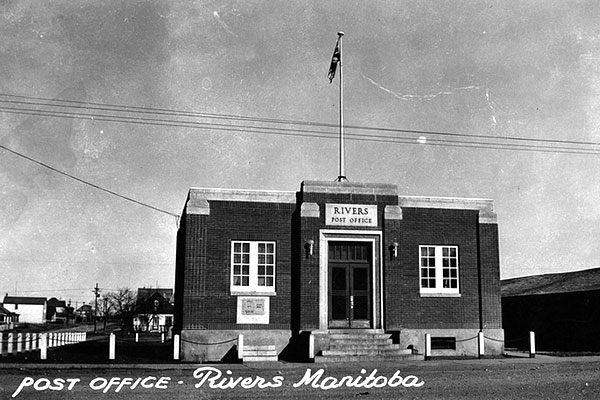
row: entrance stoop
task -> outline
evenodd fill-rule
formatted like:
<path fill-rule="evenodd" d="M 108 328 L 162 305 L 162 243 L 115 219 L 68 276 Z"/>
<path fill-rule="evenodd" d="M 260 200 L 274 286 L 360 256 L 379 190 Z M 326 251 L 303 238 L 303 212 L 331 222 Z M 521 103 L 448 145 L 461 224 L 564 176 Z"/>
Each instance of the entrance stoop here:
<path fill-rule="evenodd" d="M 411 349 L 402 349 L 399 344 L 394 344 L 389 334 L 382 333 L 362 332 L 353 332 L 351 333 L 339 333 L 317 334 L 327 336 L 329 340 L 329 349 L 323 350 L 315 356 L 315 362 L 337 362 L 360 361 L 389 361 L 416 360 L 424 360 L 424 356 L 419 354 L 413 354 Z"/>
<path fill-rule="evenodd" d="M 278 361 L 278 356 L 275 345 L 252 345 L 254 346 L 245 345 L 243 351 L 243 363 L 251 362 Z"/>

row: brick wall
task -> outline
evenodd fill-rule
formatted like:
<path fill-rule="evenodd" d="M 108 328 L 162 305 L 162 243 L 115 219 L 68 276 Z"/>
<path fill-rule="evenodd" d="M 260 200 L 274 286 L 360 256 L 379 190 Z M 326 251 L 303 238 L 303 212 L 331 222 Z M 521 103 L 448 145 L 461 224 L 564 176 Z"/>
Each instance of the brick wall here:
<path fill-rule="evenodd" d="M 230 294 L 231 249 L 231 240 L 260 240 L 276 242 L 276 296 L 270 296 L 270 320 L 268 325 L 252 325 L 247 328 L 260 329 L 289 329 L 290 322 L 291 258 L 292 215 L 296 204 L 228 201 L 210 201 L 210 215 L 186 215 L 185 265 L 182 282 L 184 300 L 182 312 L 182 329 L 223 329 L 240 328 L 245 326 L 236 324 L 237 308 L 237 297 Z"/>
<path fill-rule="evenodd" d="M 198 316 L 204 315 L 206 307 L 204 300 L 206 293 L 205 286 L 207 277 L 204 272 L 206 267 L 206 247 L 207 215 L 188 214 L 184 212 L 178 234 L 178 248 L 175 287 L 175 329 L 187 328 L 199 325 Z"/>
<path fill-rule="evenodd" d="M 394 262 L 389 262 L 385 269 L 385 291 L 386 328 L 392 330 L 406 328 L 479 328 L 478 238 L 477 233 L 478 211 L 425 208 L 403 208 L 403 219 L 397 222 L 397 231 L 386 229 L 387 235 L 397 237 L 399 245 L 398 259 Z M 458 246 L 459 258 L 459 279 L 460 297 L 421 297 L 419 291 L 419 245 L 449 245 Z"/>
<path fill-rule="evenodd" d="M 313 255 L 307 258 L 305 252 L 300 258 L 301 262 L 298 269 L 297 279 L 294 283 L 297 287 L 297 291 L 299 294 L 298 303 L 298 324 L 300 330 L 310 330 L 319 328 L 319 286 L 320 282 L 319 271 L 319 255 L 321 251 L 319 241 L 319 230 L 323 223 L 321 220 L 325 217 L 321 216 L 321 218 L 312 218 L 302 217 L 300 222 L 301 224 L 301 247 L 309 240 L 314 240 Z M 324 214 L 323 209 L 320 214 Z"/>
<path fill-rule="evenodd" d="M 497 224 L 479 224 L 480 250 L 480 254 L 482 289 L 482 311 L 483 327 L 488 329 L 493 328 L 502 328 L 501 300 L 500 279 L 498 228 Z"/>

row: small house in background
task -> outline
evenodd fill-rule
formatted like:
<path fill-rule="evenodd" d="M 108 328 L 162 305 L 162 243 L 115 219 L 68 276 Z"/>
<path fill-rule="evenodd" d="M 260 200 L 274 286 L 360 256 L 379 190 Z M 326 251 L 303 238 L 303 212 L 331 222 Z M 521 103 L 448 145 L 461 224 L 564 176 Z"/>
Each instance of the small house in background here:
<path fill-rule="evenodd" d="M 12 329 L 14 328 L 14 324 L 18 322 L 19 318 L 18 314 L 10 311 L 5 308 L 0 304 L 0 331 Z"/>
<path fill-rule="evenodd" d="M 137 291 L 136 303 L 142 302 L 146 300 L 156 292 L 157 292 L 169 303 L 173 304 L 173 289 L 165 288 L 147 288 L 138 288 Z"/>
<path fill-rule="evenodd" d="M 66 323 L 68 316 L 68 306 L 64 300 L 59 300 L 54 297 L 47 301 L 46 318 L 47 322 L 60 323 Z"/>
<path fill-rule="evenodd" d="M 47 301 L 45 297 L 34 297 L 10 296 L 6 293 L 3 303 L 4 308 L 12 312 L 19 314 L 19 322 L 24 323 L 44 323 L 46 319 L 46 315 Z"/>
<path fill-rule="evenodd" d="M 600 351 L 600 282 L 600 267 L 576 272 L 539 275 L 503 280 L 501 289 L 503 322 L 507 347 L 526 348 L 529 331 L 535 332 L 536 350 L 547 351 Z"/>
<path fill-rule="evenodd" d="M 140 288 L 138 291 L 134 319 L 134 330 L 145 332 L 167 332 L 173 324 L 173 320 L 174 308 L 172 303 L 173 293 L 173 289 L 147 288 Z"/>
<path fill-rule="evenodd" d="M 77 320 L 85 323 L 92 322 L 93 318 L 93 310 L 91 305 L 87 304 L 83 304 L 82 306 L 78 308 L 75 312 Z"/>

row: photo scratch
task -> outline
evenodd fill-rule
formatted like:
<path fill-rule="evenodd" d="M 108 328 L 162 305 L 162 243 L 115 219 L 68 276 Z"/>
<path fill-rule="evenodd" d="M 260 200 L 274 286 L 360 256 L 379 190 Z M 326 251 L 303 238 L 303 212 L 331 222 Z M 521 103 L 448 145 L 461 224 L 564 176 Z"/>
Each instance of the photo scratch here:
<path fill-rule="evenodd" d="M 238 35 L 233 32 L 230 28 L 221 18 L 218 12 L 214 10 L 213 14 L 214 16 L 225 31 L 232 35 L 236 37 L 238 37 Z"/>
<path fill-rule="evenodd" d="M 491 112 L 491 119 L 494 125 L 498 124 L 497 123 L 496 114 L 492 101 L 490 100 L 489 89 L 490 88 L 486 88 L 486 101 L 489 108 Z"/>
<path fill-rule="evenodd" d="M 482 88 L 474 85 L 454 88 L 450 90 L 442 91 L 436 93 L 430 94 L 421 95 L 411 94 L 404 94 L 395 92 L 389 89 L 378 83 L 372 79 L 361 73 L 361 76 L 368 81 L 373 85 L 386 92 L 401 100 L 429 100 L 434 99 L 441 96 L 452 95 L 457 91 L 468 90 L 478 90 Z"/>
<path fill-rule="evenodd" d="M 365 75 L 361 71 L 361 76 L 374 86 L 383 91 L 390 94 L 396 98 L 405 101 L 413 100 L 426 101 L 435 99 L 442 96 L 454 95 L 457 91 L 476 90 L 481 90 L 482 86 L 473 85 L 453 88 L 448 90 L 440 91 L 436 93 L 418 95 L 420 94 L 405 94 L 396 92 L 384 86 Z M 491 113 L 490 119 L 491 119 L 493 125 L 498 125 L 496 109 L 493 102 L 490 97 L 490 91 L 486 86 L 485 91 L 486 104 Z"/>

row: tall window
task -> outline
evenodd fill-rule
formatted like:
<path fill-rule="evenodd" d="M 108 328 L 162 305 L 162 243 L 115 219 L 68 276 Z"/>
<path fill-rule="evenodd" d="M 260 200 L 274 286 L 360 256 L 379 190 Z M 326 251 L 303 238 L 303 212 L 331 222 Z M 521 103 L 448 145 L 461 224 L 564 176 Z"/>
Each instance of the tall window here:
<path fill-rule="evenodd" d="M 244 241 L 232 241 L 232 254 L 231 291 L 254 292 L 275 292 L 275 242 Z"/>
<path fill-rule="evenodd" d="M 459 293 L 458 246 L 419 246 L 420 256 L 420 293 Z"/>

